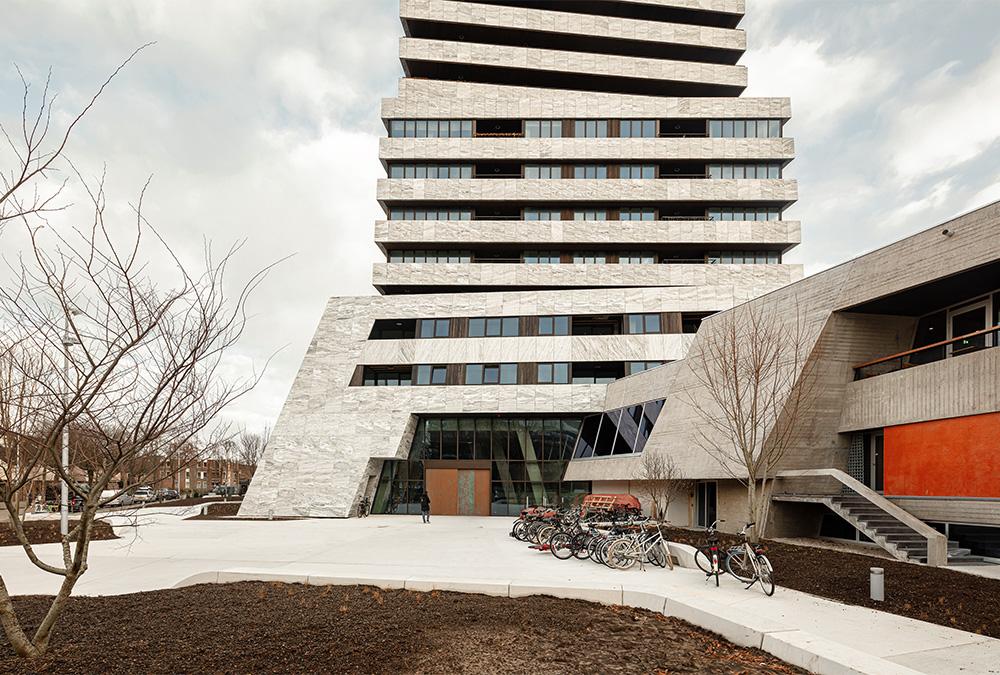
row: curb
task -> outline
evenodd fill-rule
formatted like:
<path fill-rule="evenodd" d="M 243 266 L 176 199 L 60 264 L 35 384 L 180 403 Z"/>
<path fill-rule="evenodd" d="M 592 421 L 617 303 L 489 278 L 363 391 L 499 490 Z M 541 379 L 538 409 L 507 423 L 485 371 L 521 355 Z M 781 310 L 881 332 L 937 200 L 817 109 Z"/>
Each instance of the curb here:
<path fill-rule="evenodd" d="M 204 583 L 230 583 L 242 581 L 297 583 L 312 585 L 367 585 L 385 589 L 403 589 L 418 592 L 447 591 L 515 598 L 536 595 L 582 600 L 609 605 L 625 605 L 649 610 L 678 618 L 715 633 L 740 646 L 758 648 L 792 664 L 822 675 L 915 675 L 919 672 L 888 660 L 797 629 L 791 629 L 772 621 L 764 620 L 729 606 L 681 595 L 669 596 L 653 591 L 627 588 L 622 585 L 599 587 L 575 584 L 536 584 L 528 582 L 467 580 L 424 577 L 365 577 L 289 574 L 253 569 L 230 569 L 196 573 L 175 584 L 174 589 Z"/>

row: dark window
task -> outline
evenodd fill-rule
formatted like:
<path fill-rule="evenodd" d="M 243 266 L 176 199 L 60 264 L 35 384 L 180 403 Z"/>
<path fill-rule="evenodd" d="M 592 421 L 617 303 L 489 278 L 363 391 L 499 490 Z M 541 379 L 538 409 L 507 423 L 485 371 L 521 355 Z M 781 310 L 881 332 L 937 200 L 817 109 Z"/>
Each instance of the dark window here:
<path fill-rule="evenodd" d="M 624 363 L 620 362 L 616 363 L 588 363 L 585 362 L 572 364 L 572 383 L 577 384 L 606 384 L 614 381 L 624 375 Z"/>
<path fill-rule="evenodd" d="M 459 419 L 458 444 L 458 459 L 463 460 L 471 460 L 475 458 L 474 446 L 475 444 L 475 419 Z"/>
<path fill-rule="evenodd" d="M 915 349 L 946 340 L 947 336 L 947 311 L 941 311 L 919 318 L 917 325 L 913 345 Z M 941 346 L 912 354 L 909 359 L 910 363 L 914 365 L 920 365 L 940 360 L 945 358 L 945 346 Z"/>
<path fill-rule="evenodd" d="M 373 327 L 368 338 L 370 340 L 393 339 L 413 339 L 416 335 L 416 321 L 412 319 L 401 320 L 381 319 L 374 322 Z"/>
<path fill-rule="evenodd" d="M 697 332 L 704 318 L 710 315 L 709 313 L 682 313 L 682 332 L 688 334 Z"/>
<path fill-rule="evenodd" d="M 613 315 L 611 316 L 591 316 L 573 317 L 572 322 L 572 335 L 614 335 L 622 333 L 622 319 L 621 315 Z"/>
<path fill-rule="evenodd" d="M 458 420 L 454 418 L 445 418 L 441 420 L 441 433 L 442 445 L 441 460 L 453 460 L 457 459 L 458 433 Z"/>
<path fill-rule="evenodd" d="M 363 386 L 410 386 L 412 383 L 412 371 L 410 367 L 391 368 L 385 367 L 365 367 L 363 373 Z"/>
<path fill-rule="evenodd" d="M 635 443 L 641 417 L 642 405 L 628 407 L 623 410 L 617 426 L 617 437 L 614 444 L 613 451 L 614 455 L 630 454 L 634 451 Z"/>
<path fill-rule="evenodd" d="M 633 361 L 627 363 L 627 374 L 633 375 L 658 366 L 663 364 L 663 361 Z"/>

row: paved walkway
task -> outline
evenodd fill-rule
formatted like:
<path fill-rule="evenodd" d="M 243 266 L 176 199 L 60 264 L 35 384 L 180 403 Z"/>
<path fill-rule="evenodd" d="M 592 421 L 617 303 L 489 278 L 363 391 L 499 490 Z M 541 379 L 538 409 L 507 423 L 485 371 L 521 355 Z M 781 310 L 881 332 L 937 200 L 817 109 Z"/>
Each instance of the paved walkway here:
<path fill-rule="evenodd" d="M 746 622 L 766 633 L 813 636 L 828 649 L 854 650 L 924 673 L 1000 673 L 1000 641 L 878 611 L 845 605 L 780 587 L 771 599 L 724 576 L 721 589 L 706 583 L 702 573 L 686 569 L 613 571 L 588 561 L 558 561 L 509 538 L 509 520 L 494 518 L 435 517 L 430 525 L 423 525 L 418 517 L 375 516 L 365 520 L 230 521 L 184 521 L 195 509 L 144 509 L 139 529 L 119 528 L 120 540 L 92 542 L 89 570 L 78 585 L 77 594 L 116 594 L 172 587 L 198 573 L 240 570 L 247 576 L 267 573 L 308 577 L 410 580 L 409 587 L 444 579 L 454 583 L 505 585 L 512 596 L 516 587 L 585 588 L 624 594 L 656 593 L 683 602 L 688 609 Z M 58 580 L 32 567 L 18 547 L 0 547 L 0 568 L 11 593 L 53 593 Z M 43 557 L 56 561 L 59 554 L 55 544 L 38 547 Z"/>

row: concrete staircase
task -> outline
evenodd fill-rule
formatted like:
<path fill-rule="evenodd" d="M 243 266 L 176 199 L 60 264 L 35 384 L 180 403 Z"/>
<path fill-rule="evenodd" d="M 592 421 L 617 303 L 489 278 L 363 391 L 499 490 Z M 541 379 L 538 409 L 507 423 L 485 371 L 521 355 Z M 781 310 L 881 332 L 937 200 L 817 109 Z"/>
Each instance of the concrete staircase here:
<path fill-rule="evenodd" d="M 864 497 L 856 494 L 831 496 L 828 506 L 836 513 L 885 549 L 898 559 L 925 563 L 927 559 L 927 539 Z M 957 541 L 947 541 L 947 565 L 974 564 L 984 564 L 983 558 L 971 555 L 970 549 L 960 547 Z"/>
<path fill-rule="evenodd" d="M 908 512 L 839 469 L 820 469 L 794 470 L 781 471 L 775 476 L 778 481 L 772 494 L 772 500 L 807 502 L 825 505 L 897 559 L 906 561 L 921 562 L 936 566 L 949 564 L 953 556 L 957 562 L 971 562 L 968 550 L 959 548 L 946 540 L 945 536 Z M 817 481 L 826 482 L 825 491 L 816 493 Z"/>

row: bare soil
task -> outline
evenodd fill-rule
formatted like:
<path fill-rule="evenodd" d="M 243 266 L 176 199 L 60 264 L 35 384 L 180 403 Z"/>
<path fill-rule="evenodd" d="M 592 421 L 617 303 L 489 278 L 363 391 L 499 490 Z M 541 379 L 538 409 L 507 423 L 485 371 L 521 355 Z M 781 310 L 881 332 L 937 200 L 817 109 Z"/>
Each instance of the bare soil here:
<path fill-rule="evenodd" d="M 777 585 L 849 604 L 868 607 L 941 625 L 994 637 L 1000 639 L 1000 614 L 996 600 L 1000 597 L 1000 580 L 938 567 L 933 567 L 844 551 L 765 540 L 767 555 L 775 567 L 774 579 Z M 700 546 L 705 544 L 704 532 L 678 528 L 664 528 L 664 535 L 672 541 Z M 871 566 L 884 568 L 885 602 L 871 601 L 869 583 Z M 720 534 L 721 542 L 727 546 L 738 543 L 738 537 Z"/>
<path fill-rule="evenodd" d="M 292 584 L 245 582 L 233 584 L 197 586 L 130 595 L 71 598 L 47 656 L 35 662 L 20 661 L 0 637 L 0 672 L 19 673 L 176 673 L 332 672 L 345 673 L 685 673 L 805 673 L 758 650 L 741 648 L 680 620 L 644 610 L 547 597 L 507 598 L 440 592 L 381 591 L 370 587 L 315 587 Z M 51 598 L 42 596 L 15 597 L 15 605 L 30 627 L 39 621 Z"/>
<path fill-rule="evenodd" d="M 186 518 L 186 520 L 213 520 L 230 518 L 237 515 L 242 502 L 238 502 L 213 503 L 209 504 L 205 515 L 200 514 Z"/>
<path fill-rule="evenodd" d="M 29 521 L 22 524 L 30 543 L 34 544 L 57 543 L 61 541 L 60 532 L 60 523 L 58 519 L 49 519 L 45 520 Z M 100 520 L 96 520 L 93 525 L 91 540 L 105 540 L 118 538 L 109 524 Z M 5 523 L 0 525 L 0 546 L 16 546 L 20 545 L 10 525 Z M 75 520 L 69 520 L 69 528 L 71 531 L 79 521 Z"/>

